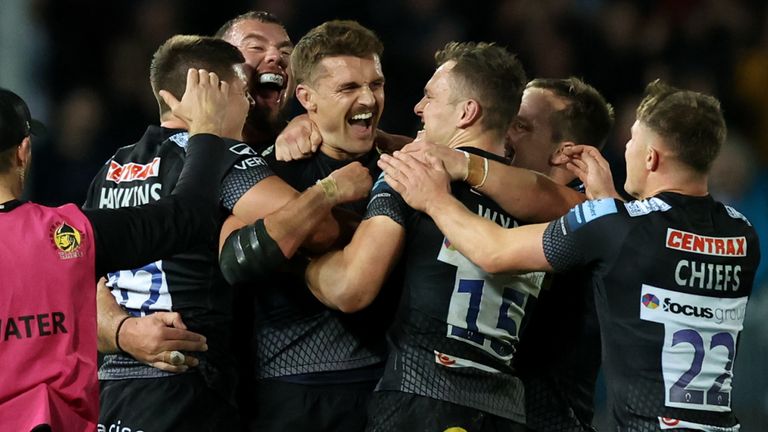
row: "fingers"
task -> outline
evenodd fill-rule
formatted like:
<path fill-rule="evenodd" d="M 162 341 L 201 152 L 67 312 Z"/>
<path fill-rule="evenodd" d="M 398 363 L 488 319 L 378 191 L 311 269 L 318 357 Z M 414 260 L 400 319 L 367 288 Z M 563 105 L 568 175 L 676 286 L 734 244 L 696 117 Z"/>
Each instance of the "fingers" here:
<path fill-rule="evenodd" d="M 322 136 L 318 127 L 313 123 L 312 124 L 309 138 L 310 146 L 310 152 L 315 153 L 318 149 L 322 142 Z"/>
<path fill-rule="evenodd" d="M 160 89 L 159 94 L 165 103 L 173 110 L 179 105 L 180 101 L 173 95 L 169 92 L 165 90 L 161 90 Z"/>
<path fill-rule="evenodd" d="M 186 330 L 187 328 L 182 319 L 180 314 L 176 312 L 157 312 L 153 314 L 155 318 L 160 320 L 165 325 Z"/>
<path fill-rule="evenodd" d="M 179 351 L 164 351 L 156 356 L 154 360 L 148 363 L 154 367 L 168 372 L 177 373 L 181 373 L 187 371 L 191 367 L 195 367 L 199 365 L 199 360 L 189 355 L 187 355 Z"/>

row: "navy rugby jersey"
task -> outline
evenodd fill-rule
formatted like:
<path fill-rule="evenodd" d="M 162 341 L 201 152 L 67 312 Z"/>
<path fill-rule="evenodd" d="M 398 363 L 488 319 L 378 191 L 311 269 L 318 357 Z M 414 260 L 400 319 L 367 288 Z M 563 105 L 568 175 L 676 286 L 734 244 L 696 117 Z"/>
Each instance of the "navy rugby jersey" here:
<path fill-rule="evenodd" d="M 538 295 L 544 273 L 517 274 L 507 273 L 487 274 L 454 249 L 429 216 L 409 208 L 398 194 L 380 178 L 375 187 L 366 218 L 384 215 L 403 225 L 406 231 L 406 240 L 402 258 L 405 268 L 405 279 L 400 304 L 388 336 L 390 351 L 384 374 L 376 390 L 405 392 L 470 407 L 521 423 L 525 422 L 523 386 L 511 367 L 520 325 L 529 299 Z M 451 186 L 453 195 L 470 210 L 506 228 L 516 227 L 519 223 L 489 198 L 470 188 L 465 182 L 453 182 Z M 506 160 L 480 149 L 463 147 L 462 149 L 507 164 Z"/>
<path fill-rule="evenodd" d="M 232 291 L 218 271 L 218 238 L 213 238 L 208 242 L 169 259 L 149 263 L 140 268 L 124 270 L 107 274 L 108 284 L 117 302 L 132 315 L 141 316 L 158 311 L 178 311 L 190 330 L 206 335 L 209 351 L 195 354 L 202 361 L 197 368 L 213 387 L 224 385 L 231 388 L 232 370 L 228 358 L 230 331 L 232 316 Z M 185 161 L 188 136 L 186 131 L 150 126 L 137 143 L 119 149 L 97 174 L 90 187 L 84 208 L 118 208 L 154 202 L 171 193 L 175 186 Z M 237 201 L 250 187 L 272 174 L 265 161 L 245 144 L 231 140 L 224 140 L 230 151 L 240 156 L 222 182 L 220 193 L 221 210 L 220 223 L 228 216 Z M 143 364 L 124 354 L 105 355 L 99 374 L 101 380 L 170 376 L 175 375 Z"/>
<path fill-rule="evenodd" d="M 759 247 L 755 231 L 741 213 L 708 197 L 694 197 L 665 192 L 647 200 L 625 203 L 615 200 L 588 201 L 574 208 L 565 216 L 550 224 L 544 235 L 544 253 L 556 271 L 587 265 L 591 270 L 597 310 L 603 342 L 603 363 L 614 425 L 611 430 L 640 432 L 673 429 L 682 429 L 729 432 L 738 430 L 738 422 L 731 408 L 733 366 L 739 335 L 759 258 Z"/>
<path fill-rule="evenodd" d="M 336 383 L 377 380 L 380 376 L 385 354 L 384 331 L 389 321 L 387 304 L 388 294 L 377 300 L 369 307 L 357 313 L 347 314 L 327 308 L 311 294 L 304 280 L 305 258 L 297 255 L 286 268 L 271 275 L 268 281 L 258 282 L 253 290 L 243 289 L 245 293 L 252 291 L 251 301 L 254 306 L 253 332 L 251 336 L 251 355 L 255 360 L 252 371 L 256 379 L 275 378 L 303 383 Z M 297 190 L 303 191 L 334 171 L 356 160 L 376 175 L 381 171 L 377 166 L 378 152 L 375 148 L 355 160 L 336 160 L 320 152 L 310 158 L 286 163 L 277 161 L 269 148 L 265 153 L 265 158 L 276 174 Z M 361 218 L 365 209 L 367 198 L 356 202 L 342 205 Z"/>

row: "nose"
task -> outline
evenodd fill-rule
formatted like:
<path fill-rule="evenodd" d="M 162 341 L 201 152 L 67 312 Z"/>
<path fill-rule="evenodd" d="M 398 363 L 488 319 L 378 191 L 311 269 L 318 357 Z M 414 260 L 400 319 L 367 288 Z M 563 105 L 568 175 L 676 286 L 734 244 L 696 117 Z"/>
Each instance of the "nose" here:
<path fill-rule="evenodd" d="M 277 47 L 269 45 L 266 49 L 264 59 L 265 62 L 270 63 L 279 63 L 281 59 L 281 55 L 280 51 Z"/>
<path fill-rule="evenodd" d="M 365 85 L 361 87 L 361 91 L 357 101 L 361 104 L 368 106 L 372 106 L 375 102 L 375 98 L 372 91 L 369 86 Z"/>
<path fill-rule="evenodd" d="M 417 116 L 421 117 L 423 113 L 424 108 L 426 104 L 426 97 L 423 97 L 414 107 L 414 112 Z"/>

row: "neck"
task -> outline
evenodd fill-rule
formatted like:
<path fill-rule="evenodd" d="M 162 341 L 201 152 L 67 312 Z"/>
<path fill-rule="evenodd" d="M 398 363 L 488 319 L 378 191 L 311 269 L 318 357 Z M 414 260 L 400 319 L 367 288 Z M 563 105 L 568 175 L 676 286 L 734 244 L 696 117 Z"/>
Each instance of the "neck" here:
<path fill-rule="evenodd" d="M 187 123 L 175 116 L 170 112 L 165 113 L 161 114 L 160 121 L 160 126 L 164 128 L 173 129 L 188 129 Z"/>
<path fill-rule="evenodd" d="M 17 179 L 13 178 L 9 173 L 0 176 L 0 203 L 2 203 L 16 199 L 20 196 L 21 189 L 17 183 L 18 183 Z"/>
<path fill-rule="evenodd" d="M 503 137 L 500 137 L 488 131 L 483 131 L 479 133 L 473 133 L 469 130 L 465 130 L 464 133 L 460 133 L 454 136 L 447 146 L 454 149 L 462 147 L 474 147 L 502 157 L 505 155 L 505 150 Z"/>
<path fill-rule="evenodd" d="M 337 160 L 348 160 L 355 159 L 363 155 L 368 152 L 358 153 L 350 152 L 340 147 L 327 143 L 323 143 L 319 148 L 322 153 L 331 158 Z"/>
<path fill-rule="evenodd" d="M 650 176 L 647 182 L 642 198 L 643 199 L 649 198 L 663 192 L 672 192 L 684 195 L 700 197 L 708 195 L 708 186 L 707 175 L 682 170 L 666 175 Z"/>

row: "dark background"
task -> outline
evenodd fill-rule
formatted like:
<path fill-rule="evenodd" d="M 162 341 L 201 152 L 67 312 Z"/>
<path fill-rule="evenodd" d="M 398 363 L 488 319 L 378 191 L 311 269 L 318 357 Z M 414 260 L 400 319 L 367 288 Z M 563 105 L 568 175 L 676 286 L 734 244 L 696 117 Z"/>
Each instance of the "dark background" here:
<path fill-rule="evenodd" d="M 15 90 L 28 101 L 35 116 L 49 124 L 50 137 L 34 140 L 34 165 L 26 197 L 45 204 L 82 203 L 89 180 L 115 149 L 138 140 L 148 123 L 157 123 L 157 107 L 149 86 L 148 69 L 152 53 L 166 39 L 176 33 L 212 34 L 225 20 L 251 9 L 265 9 L 281 17 L 294 42 L 311 27 L 331 18 L 355 19 L 377 32 L 385 44 L 384 60 L 387 100 L 381 128 L 393 132 L 413 135 L 420 125 L 412 110 L 434 68 L 433 53 L 450 40 L 494 41 L 519 54 L 530 78 L 580 76 L 600 90 L 616 108 L 617 123 L 606 149 L 619 187 L 624 182 L 623 152 L 636 106 L 646 83 L 659 77 L 675 85 L 713 94 L 722 101 L 730 135 L 712 174 L 711 194 L 743 211 L 762 235 L 764 261 L 768 261 L 768 103 L 768 15 L 765 0 L 621 0 L 419 0 L 359 1 L 341 0 L 188 1 L 166 0 L 151 1 L 1 0 L 0 7 L 0 85 Z M 743 332 L 737 364 L 735 404 L 745 432 L 764 430 L 768 424 L 768 326 L 762 318 L 768 314 L 768 297 L 759 289 L 766 284 L 766 267 L 763 263 Z"/>

